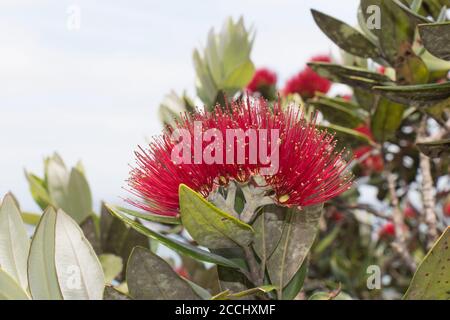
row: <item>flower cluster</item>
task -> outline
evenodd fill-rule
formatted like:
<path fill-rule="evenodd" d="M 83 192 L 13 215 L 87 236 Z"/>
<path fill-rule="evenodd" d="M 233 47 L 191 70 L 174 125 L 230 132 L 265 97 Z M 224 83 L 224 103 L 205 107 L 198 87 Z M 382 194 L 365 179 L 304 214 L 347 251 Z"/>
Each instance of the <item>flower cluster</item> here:
<path fill-rule="evenodd" d="M 275 73 L 270 70 L 266 68 L 261 68 L 256 71 L 250 83 L 248 84 L 246 89 L 251 93 L 258 92 L 262 93 L 266 91 L 270 90 L 270 88 L 275 87 L 277 82 L 277 77 L 276 73 Z"/>
<path fill-rule="evenodd" d="M 297 93 L 304 99 L 308 99 L 314 97 L 316 92 L 326 93 L 330 90 L 331 86 L 331 82 L 329 80 L 318 75 L 314 70 L 307 66 L 307 67 L 289 80 L 287 82 L 283 90 L 283 94 L 285 95 Z M 331 62 L 331 59 L 327 56 L 315 56 L 309 62 Z"/>
<path fill-rule="evenodd" d="M 316 127 L 315 120 L 308 122 L 298 107 L 291 106 L 283 110 L 278 102 L 271 106 L 262 98 L 252 101 L 238 101 L 224 107 L 216 106 L 212 112 L 202 111 L 183 115 L 182 119 L 173 127 L 167 127 L 161 136 L 154 139 L 146 149 L 140 147 L 136 153 L 137 165 L 131 172 L 128 182 L 132 193 L 137 196 L 139 200 L 128 200 L 134 205 L 149 212 L 163 215 L 176 216 L 179 210 L 178 188 L 180 184 L 185 184 L 206 197 L 220 185 L 226 186 L 231 179 L 243 184 L 256 175 L 262 176 L 273 193 L 274 201 L 286 206 L 305 206 L 321 203 L 340 194 L 350 187 L 352 178 L 347 169 L 348 163 L 344 158 L 344 150 L 339 152 L 335 150 L 336 142 L 333 135 Z M 254 129 L 258 132 L 265 130 L 278 130 L 279 138 L 275 141 L 268 140 L 267 147 L 270 151 L 273 145 L 277 143 L 279 164 L 277 172 L 271 175 L 261 175 L 262 169 L 268 165 L 260 161 L 252 162 L 248 156 L 248 141 L 234 141 L 225 148 L 235 148 L 239 145 L 246 145 L 246 157 L 244 163 L 197 163 L 193 161 L 186 163 L 175 163 L 172 158 L 172 150 L 181 142 L 173 140 L 173 132 L 182 129 L 193 134 L 197 123 L 201 123 L 203 132 L 212 129 L 224 136 L 227 129 Z M 202 141 L 201 146 L 204 151 L 211 147 L 211 143 Z M 195 146 L 197 141 L 189 141 L 189 146 Z"/>

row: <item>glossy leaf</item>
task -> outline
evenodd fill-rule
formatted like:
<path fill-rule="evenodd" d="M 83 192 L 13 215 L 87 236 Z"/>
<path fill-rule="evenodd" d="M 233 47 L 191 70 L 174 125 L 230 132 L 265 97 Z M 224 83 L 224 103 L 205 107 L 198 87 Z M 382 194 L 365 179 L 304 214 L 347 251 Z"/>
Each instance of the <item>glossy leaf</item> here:
<path fill-rule="evenodd" d="M 109 206 L 120 212 L 134 216 L 134 217 L 142 219 L 146 221 L 161 223 L 168 224 L 172 224 L 176 225 L 181 224 L 181 221 L 179 217 L 165 216 L 154 214 L 141 212 L 134 210 L 118 206 L 110 205 Z"/>
<path fill-rule="evenodd" d="M 352 128 L 357 127 L 365 121 L 362 117 L 359 116 L 357 112 L 349 107 L 328 99 L 317 99 L 308 101 L 310 105 L 311 105 L 322 113 L 325 119 L 331 123 Z"/>
<path fill-rule="evenodd" d="M 335 64 L 318 62 L 312 62 L 307 64 L 321 76 L 329 79 L 334 82 L 337 82 L 364 89 L 369 91 L 374 86 L 391 83 L 391 79 L 384 75 L 374 72 L 369 71 L 365 69 L 356 67 L 344 66 Z"/>
<path fill-rule="evenodd" d="M 226 266 L 232 268 L 240 268 L 240 266 L 229 260 L 220 256 L 198 248 L 194 246 L 188 244 L 168 237 L 151 230 L 127 217 L 113 209 L 108 207 L 109 212 L 114 216 L 118 218 L 125 223 L 140 233 L 150 238 L 159 242 L 165 246 L 181 254 L 184 254 L 193 258 L 206 262 L 214 263 L 220 265 Z"/>
<path fill-rule="evenodd" d="M 372 89 L 378 93 L 395 102 L 407 105 L 429 106 L 437 103 L 450 97 L 450 82 L 444 82 L 446 83 L 432 84 L 411 85 L 401 86 L 376 86 Z"/>
<path fill-rule="evenodd" d="M 21 217 L 21 214 L 15 200 L 11 194 L 7 194 L 3 200 L 0 209 L 0 267 L 12 277 L 24 289 L 28 288 L 27 269 L 27 261 L 30 245 L 30 241 Z"/>
<path fill-rule="evenodd" d="M 37 227 L 31 243 L 30 252 L 28 259 L 28 272 L 29 288 L 33 299 L 42 300 L 62 300 L 63 298 L 59 286 L 55 263 L 55 240 L 56 218 L 56 213 L 54 209 L 49 207 L 43 215 Z"/>
<path fill-rule="evenodd" d="M 136 247 L 133 251 L 130 257 L 127 268 L 126 275 L 127 282 L 130 294 L 134 299 L 165 300 L 199 300 L 199 297 L 185 280 L 179 277 L 168 263 L 147 249 L 140 247 Z"/>
<path fill-rule="evenodd" d="M 193 238 L 201 245 L 211 249 L 228 248 L 236 247 L 238 245 L 244 247 L 249 245 L 253 240 L 254 233 L 252 227 L 246 224 L 229 214 L 224 212 L 210 203 L 197 193 L 185 185 L 181 184 L 179 188 L 180 208 L 181 218 L 183 225 Z"/>
<path fill-rule="evenodd" d="M 450 272 L 449 264 L 450 258 L 450 251 L 449 247 L 450 243 L 450 226 L 445 231 L 436 242 L 420 264 L 404 297 L 405 300 L 449 300 L 450 298 L 449 286 Z"/>

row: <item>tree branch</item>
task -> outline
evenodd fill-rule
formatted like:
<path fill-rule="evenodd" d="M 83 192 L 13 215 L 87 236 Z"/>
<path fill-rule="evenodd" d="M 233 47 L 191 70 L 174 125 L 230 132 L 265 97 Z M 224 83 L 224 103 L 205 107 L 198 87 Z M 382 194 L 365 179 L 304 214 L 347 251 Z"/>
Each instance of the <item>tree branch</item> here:
<path fill-rule="evenodd" d="M 393 249 L 400 255 L 406 264 L 409 269 L 414 273 L 417 267 L 416 263 L 410 254 L 407 245 L 404 220 L 402 212 L 401 212 L 395 186 L 396 178 L 394 174 L 388 171 L 387 176 L 388 187 L 390 195 L 393 208 L 393 220 L 395 227 L 395 234 L 396 240 L 392 244 Z"/>

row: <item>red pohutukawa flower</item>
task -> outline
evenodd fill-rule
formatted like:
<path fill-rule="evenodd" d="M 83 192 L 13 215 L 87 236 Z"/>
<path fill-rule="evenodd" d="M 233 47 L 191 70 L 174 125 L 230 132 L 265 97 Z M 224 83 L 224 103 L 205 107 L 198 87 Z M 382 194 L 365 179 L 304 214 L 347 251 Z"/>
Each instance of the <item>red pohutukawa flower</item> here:
<path fill-rule="evenodd" d="M 275 86 L 277 81 L 277 74 L 265 68 L 262 68 L 257 70 L 256 71 L 250 83 L 247 86 L 247 90 L 250 92 L 260 92 L 266 90 L 267 87 Z"/>
<path fill-rule="evenodd" d="M 331 86 L 331 82 L 327 79 L 320 76 L 312 69 L 310 67 L 306 67 L 306 68 L 290 79 L 287 82 L 284 88 L 283 93 L 285 95 L 297 93 L 305 99 L 312 98 L 316 92 L 326 93 L 330 90 Z M 331 60 L 328 56 L 320 55 L 321 56 L 316 56 L 311 59 L 310 62 L 331 62 Z"/>
<path fill-rule="evenodd" d="M 276 203 L 287 206 L 306 206 L 324 202 L 350 188 L 352 176 L 347 169 L 348 163 L 344 158 L 344 150 L 336 151 L 334 136 L 317 128 L 314 119 L 310 123 L 295 105 L 282 110 L 278 102 L 271 106 L 263 99 L 234 102 L 224 107 L 216 106 L 212 112 L 202 111 L 183 115 L 182 119 L 173 127 L 167 127 L 162 134 L 151 142 L 147 149 L 139 148 L 136 153 L 137 165 L 130 173 L 129 185 L 132 192 L 140 199 L 128 201 L 132 204 L 150 212 L 162 215 L 176 216 L 179 212 L 178 188 L 180 184 L 184 184 L 206 197 L 220 186 L 226 187 L 231 180 L 241 183 L 249 182 L 256 175 L 265 179 L 265 187 L 271 188 L 271 195 Z M 271 157 L 272 164 L 268 163 L 267 158 L 252 155 L 251 144 L 252 136 L 262 138 L 257 141 L 258 155 L 264 154 L 273 156 L 276 150 L 277 158 Z M 255 134 L 249 134 L 243 137 L 229 140 L 229 129 L 249 133 L 252 129 Z M 275 171 L 268 175 L 267 170 L 275 162 L 277 162 Z M 239 148 L 246 153 L 244 158 L 240 157 Z M 221 147 L 220 142 L 225 142 L 225 148 Z"/>

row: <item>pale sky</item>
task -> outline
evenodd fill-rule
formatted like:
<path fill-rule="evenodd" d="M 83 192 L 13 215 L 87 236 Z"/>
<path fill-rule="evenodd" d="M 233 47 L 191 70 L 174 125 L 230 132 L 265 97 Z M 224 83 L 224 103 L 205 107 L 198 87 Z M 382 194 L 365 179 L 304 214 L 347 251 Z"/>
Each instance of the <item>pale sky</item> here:
<path fill-rule="evenodd" d="M 122 189 L 129 170 L 129 164 L 134 164 L 133 151 L 138 144 L 145 144 L 146 138 L 159 133 L 161 126 L 157 117 L 158 106 L 166 93 L 173 89 L 178 92 L 185 90 L 194 95 L 194 71 L 191 59 L 193 48 L 202 46 L 211 27 L 219 28 L 227 16 L 236 18 L 243 15 L 248 26 L 253 25 L 257 31 L 252 58 L 257 67 L 269 67 L 277 71 L 281 83 L 302 68 L 309 57 L 315 54 L 328 53 L 335 49 L 314 23 L 309 10 L 313 7 L 355 25 L 358 0 L 300 0 L 154 1 L 63 1 L 1 0 L 0 8 L 0 195 L 12 190 L 25 210 L 37 211 L 37 207 L 31 198 L 23 172 L 25 168 L 41 175 L 43 157 L 57 150 L 70 166 L 82 159 L 98 211 L 99 200 L 121 203 L 120 196 L 127 196 Z M 73 5 L 80 9 L 81 22 L 79 31 L 67 29 L 68 9 Z"/>

